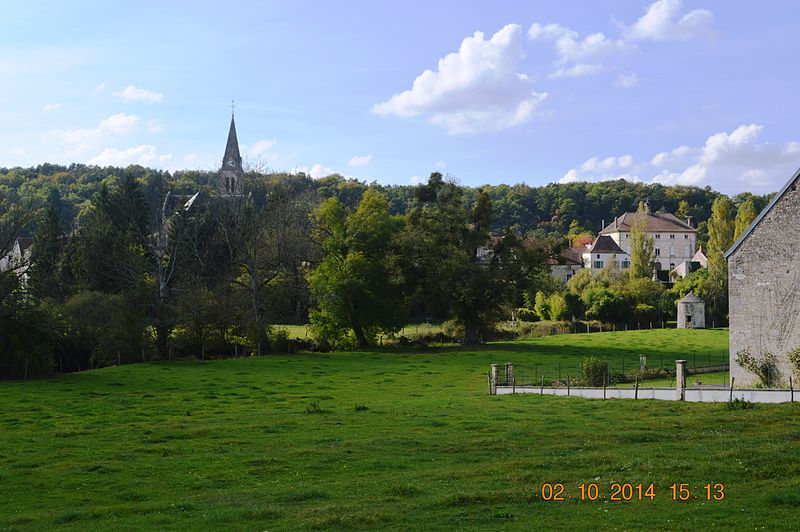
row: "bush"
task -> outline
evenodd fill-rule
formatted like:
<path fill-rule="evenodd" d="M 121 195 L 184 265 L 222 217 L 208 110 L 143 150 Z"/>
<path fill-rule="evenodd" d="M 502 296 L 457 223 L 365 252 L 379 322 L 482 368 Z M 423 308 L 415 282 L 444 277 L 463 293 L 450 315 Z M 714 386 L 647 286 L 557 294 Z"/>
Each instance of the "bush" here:
<path fill-rule="evenodd" d="M 542 320 L 546 320 L 550 319 L 550 303 L 548 297 L 542 292 L 537 292 L 535 297 L 535 301 L 534 310 L 537 316 Z"/>
<path fill-rule="evenodd" d="M 800 375 L 800 347 L 796 347 L 795 349 L 791 350 L 787 353 L 787 357 L 793 368 L 795 375 Z"/>
<path fill-rule="evenodd" d="M 291 353 L 291 344 L 289 338 L 289 334 L 287 330 L 283 328 L 275 328 L 270 331 L 269 339 L 271 351 L 275 353 Z"/>
<path fill-rule="evenodd" d="M 519 323 L 517 330 L 517 337 L 531 338 L 549 336 L 560 334 L 568 334 L 572 332 L 572 324 L 569 322 L 559 322 L 545 321 L 547 322 L 525 323 Z"/>
<path fill-rule="evenodd" d="M 527 308 L 522 307 L 516 309 L 516 316 L 518 321 L 533 322 L 538 321 L 538 317 L 536 313 L 532 310 Z"/>
<path fill-rule="evenodd" d="M 746 349 L 736 352 L 735 362 L 741 367 L 759 377 L 762 385 L 769 386 L 774 385 L 780 381 L 780 377 L 777 368 L 775 356 L 772 353 L 764 352 L 759 356 L 752 355 L 749 350 Z"/>
<path fill-rule="evenodd" d="M 727 403 L 727 410 L 742 410 L 753 409 L 755 406 L 755 404 L 744 399 L 740 398 L 735 398 Z"/>
<path fill-rule="evenodd" d="M 602 361 L 594 357 L 584 357 L 581 363 L 581 370 L 583 378 L 590 386 L 601 386 L 605 383 L 609 367 L 607 361 Z"/>

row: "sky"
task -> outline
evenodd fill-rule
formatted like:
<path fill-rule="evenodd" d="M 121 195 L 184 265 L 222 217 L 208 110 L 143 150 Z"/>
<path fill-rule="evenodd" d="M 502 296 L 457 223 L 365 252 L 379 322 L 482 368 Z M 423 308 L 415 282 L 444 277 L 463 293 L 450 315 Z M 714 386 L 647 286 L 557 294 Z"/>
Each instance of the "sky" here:
<path fill-rule="evenodd" d="M 385 184 L 414 184 L 437 170 L 467 185 L 596 181 L 610 179 L 706 186 L 728 194 L 776 192 L 800 166 L 800 132 L 796 126 L 800 102 L 796 95 L 800 74 L 794 37 L 800 17 L 800 1 L 731 2 L 718 0 L 596 1 L 405 1 L 163 2 L 0 1 L 0 167 L 31 166 L 47 162 L 124 166 L 137 164 L 174 171 L 184 169 L 217 170 L 222 161 L 233 99 L 238 136 L 246 165 L 264 170 L 310 173 L 315 178 L 333 173 Z"/>

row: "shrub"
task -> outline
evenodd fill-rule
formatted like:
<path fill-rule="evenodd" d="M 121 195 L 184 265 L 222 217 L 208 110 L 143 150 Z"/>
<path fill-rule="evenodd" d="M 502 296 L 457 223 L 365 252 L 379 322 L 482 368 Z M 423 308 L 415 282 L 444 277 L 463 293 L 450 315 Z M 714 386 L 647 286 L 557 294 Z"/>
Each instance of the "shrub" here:
<path fill-rule="evenodd" d="M 581 363 L 581 370 L 583 378 L 590 386 L 602 386 L 605 382 L 608 372 L 608 362 L 599 360 L 595 357 L 584 357 Z"/>
<path fill-rule="evenodd" d="M 787 357 L 793 368 L 795 374 L 800 376 L 800 347 L 797 347 L 787 353 Z"/>
<path fill-rule="evenodd" d="M 536 313 L 532 310 L 527 308 L 521 307 L 523 308 L 517 308 L 516 311 L 517 320 L 522 321 L 529 322 L 533 322 L 538 321 L 538 317 Z"/>
<path fill-rule="evenodd" d="M 537 316 L 542 320 L 546 320 L 550 319 L 550 303 L 548 297 L 542 292 L 537 292 L 535 297 L 535 301 L 534 310 Z"/>
<path fill-rule="evenodd" d="M 727 403 L 727 410 L 742 410 L 753 409 L 755 406 L 755 404 L 744 399 L 740 398 L 735 398 Z"/>
<path fill-rule="evenodd" d="M 759 377 L 763 385 L 770 386 L 779 382 L 780 379 L 776 364 L 776 358 L 772 353 L 764 352 L 759 356 L 753 356 L 748 349 L 744 349 L 736 352 L 735 362 L 741 367 Z"/>
<path fill-rule="evenodd" d="M 548 300 L 549 314 L 550 319 L 555 321 L 567 319 L 570 315 L 568 306 L 563 296 L 559 294 L 552 294 Z"/>

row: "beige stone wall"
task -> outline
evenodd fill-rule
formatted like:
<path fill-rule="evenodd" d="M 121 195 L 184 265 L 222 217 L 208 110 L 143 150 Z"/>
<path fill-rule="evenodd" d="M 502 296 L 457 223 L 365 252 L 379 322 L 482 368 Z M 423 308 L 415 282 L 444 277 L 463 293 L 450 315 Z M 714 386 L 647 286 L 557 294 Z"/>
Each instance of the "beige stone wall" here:
<path fill-rule="evenodd" d="M 677 328 L 705 328 L 705 303 L 679 303 L 677 305 Z M 692 321 L 689 323 L 686 322 L 686 316 L 688 315 L 692 316 Z"/>
<path fill-rule="evenodd" d="M 778 368 L 783 382 L 787 383 L 792 370 L 785 353 L 800 345 L 800 245 L 796 242 L 800 231 L 800 190 L 795 187 L 789 190 L 728 259 L 729 274 L 730 330 L 731 373 L 737 386 L 758 383 L 757 377 L 735 364 L 735 355 L 739 350 L 748 349 L 754 356 L 764 352 L 770 352 L 778 357 Z"/>

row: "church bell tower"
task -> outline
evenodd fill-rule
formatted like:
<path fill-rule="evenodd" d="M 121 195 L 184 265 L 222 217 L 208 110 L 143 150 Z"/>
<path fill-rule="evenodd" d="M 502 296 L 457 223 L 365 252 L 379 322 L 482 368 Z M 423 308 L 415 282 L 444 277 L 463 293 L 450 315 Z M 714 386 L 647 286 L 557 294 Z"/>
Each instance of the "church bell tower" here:
<path fill-rule="evenodd" d="M 232 102 L 231 109 L 232 110 L 230 127 L 225 151 L 220 172 L 220 196 L 242 196 L 242 178 L 243 174 L 242 159 L 240 154 L 236 130 L 233 110 L 234 106 Z"/>

